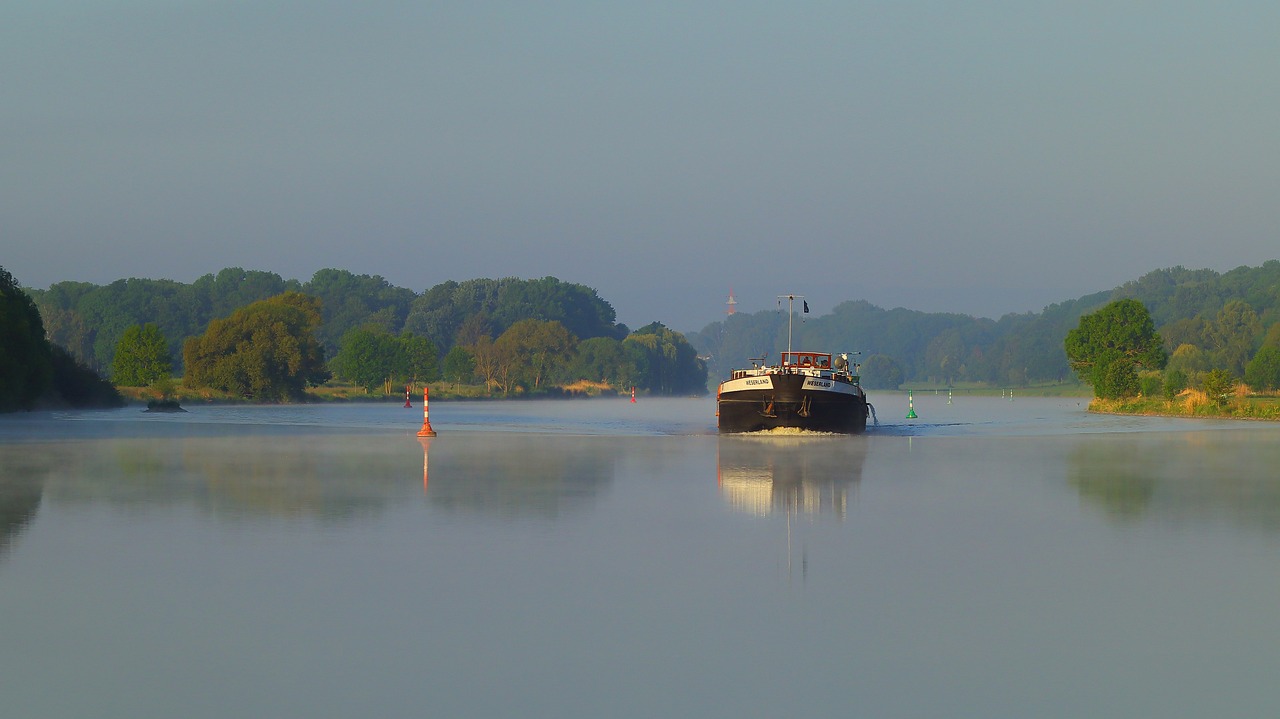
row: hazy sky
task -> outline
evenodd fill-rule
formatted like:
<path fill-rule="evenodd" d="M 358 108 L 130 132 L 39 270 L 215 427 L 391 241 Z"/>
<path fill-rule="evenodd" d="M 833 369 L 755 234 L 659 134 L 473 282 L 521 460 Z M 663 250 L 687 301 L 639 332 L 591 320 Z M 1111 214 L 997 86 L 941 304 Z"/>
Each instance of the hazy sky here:
<path fill-rule="evenodd" d="M 999 317 L 1115 286 L 1161 266 L 1226 269 L 1280 257 L 1280 8 L 1276 2 L 975 2 L 889 0 L 882 2 L 384 2 L 133 0 L 86 2 L 0 0 L 0 263 L 30 288 L 68 279 L 103 283 L 129 276 L 191 280 L 231 265 L 305 280 L 324 266 L 377 275 L 418 291 L 447 279 L 553 276 L 595 287 L 633 328 L 656 319 L 689 331 L 722 317 L 730 286 L 744 311 L 772 308 L 778 293 L 804 293 L 819 314 L 843 300 Z"/>

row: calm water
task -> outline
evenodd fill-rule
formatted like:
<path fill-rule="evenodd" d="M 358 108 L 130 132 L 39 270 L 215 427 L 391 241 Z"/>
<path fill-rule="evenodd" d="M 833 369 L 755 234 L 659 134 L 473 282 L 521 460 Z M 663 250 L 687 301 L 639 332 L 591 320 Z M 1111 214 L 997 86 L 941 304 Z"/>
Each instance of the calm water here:
<path fill-rule="evenodd" d="M 395 405 L 195 408 L 188 414 L 50 413 L 0 417 L 0 717 L 774 717 L 800 715 L 878 717 L 1260 717 L 1280 709 L 1280 429 L 1278 425 L 1090 416 L 1072 399 L 914 397 L 919 419 L 907 423 L 905 396 L 873 395 L 882 424 L 866 436 L 716 437 L 712 400 L 438 403 L 431 416 L 440 437 L 420 442 L 421 411 Z"/>

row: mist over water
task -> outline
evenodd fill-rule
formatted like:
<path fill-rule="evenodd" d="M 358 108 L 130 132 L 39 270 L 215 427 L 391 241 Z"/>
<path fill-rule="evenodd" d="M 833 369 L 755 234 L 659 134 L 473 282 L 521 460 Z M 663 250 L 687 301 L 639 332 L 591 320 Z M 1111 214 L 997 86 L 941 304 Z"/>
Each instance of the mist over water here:
<path fill-rule="evenodd" d="M 881 424 L 864 435 L 716 436 L 713 400 L 435 403 L 432 440 L 416 438 L 422 409 L 385 405 L 191 408 L 189 415 L 147 415 L 137 409 L 0 417 L 0 665 L 6 715 L 51 717 L 234 716 L 774 716 L 817 713 L 877 717 L 1261 716 L 1276 705 L 1280 519 L 1280 427 L 1268 424 L 1087 415 L 1076 399 L 913 396 L 917 420 L 907 421 L 905 395 L 873 395 Z"/>

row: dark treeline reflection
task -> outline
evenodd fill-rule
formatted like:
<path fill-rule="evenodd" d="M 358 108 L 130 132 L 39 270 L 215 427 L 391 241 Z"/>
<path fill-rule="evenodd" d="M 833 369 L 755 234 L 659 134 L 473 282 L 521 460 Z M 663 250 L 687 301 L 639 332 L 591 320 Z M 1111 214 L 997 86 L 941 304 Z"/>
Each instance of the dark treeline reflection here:
<path fill-rule="evenodd" d="M 613 478 L 617 461 L 633 438 L 591 437 L 557 438 L 539 435 L 512 433 L 477 433 L 442 437 L 423 442 L 429 464 L 429 481 L 424 477 L 427 498 L 433 507 L 507 517 L 516 516 L 555 517 L 566 511 L 587 506 Z"/>
<path fill-rule="evenodd" d="M 743 436 L 721 436 L 718 441 L 717 476 L 720 493 L 734 509 L 763 516 L 775 510 L 845 518 L 849 493 L 860 481 L 866 454 L 866 438 L 856 437 Z"/>
<path fill-rule="evenodd" d="M 1087 504 L 1103 509 L 1108 517 L 1120 522 L 1154 519 L 1189 525 L 1223 522 L 1274 531 L 1280 528 L 1280 444 L 1253 431 L 1214 431 L 1170 435 L 1132 434 L 1090 437 L 1075 446 L 1069 456 L 1069 480 Z"/>
<path fill-rule="evenodd" d="M 33 457 L 10 446 L 0 446 L 0 561 L 4 558 L 19 536 L 35 517 L 41 504 L 44 483 L 49 470 L 47 464 L 38 457 Z"/>

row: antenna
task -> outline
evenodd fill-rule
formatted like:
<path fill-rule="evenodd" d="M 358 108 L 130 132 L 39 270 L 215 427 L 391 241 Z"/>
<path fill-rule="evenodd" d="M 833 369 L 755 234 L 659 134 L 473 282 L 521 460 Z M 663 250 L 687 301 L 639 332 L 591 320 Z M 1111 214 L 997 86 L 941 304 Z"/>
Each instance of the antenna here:
<path fill-rule="evenodd" d="M 731 315 L 735 314 L 737 301 L 735 299 L 732 287 L 730 289 L 727 303 L 728 307 L 726 314 L 731 316 Z"/>

